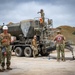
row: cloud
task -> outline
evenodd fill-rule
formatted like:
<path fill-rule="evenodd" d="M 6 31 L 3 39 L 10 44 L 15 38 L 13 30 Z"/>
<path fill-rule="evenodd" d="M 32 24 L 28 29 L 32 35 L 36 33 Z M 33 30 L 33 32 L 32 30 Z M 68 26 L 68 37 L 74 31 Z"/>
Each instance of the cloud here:
<path fill-rule="evenodd" d="M 75 19 L 74 15 L 75 17 L 75 7 L 74 9 L 75 4 L 74 6 L 75 1 L 73 0 L 65 0 L 67 1 L 63 0 L 48 0 L 50 1 L 44 0 L 1 0 L 0 3 L 0 11 L 1 9 L 0 14 L 0 26 L 3 22 L 7 24 L 9 22 L 20 22 L 21 20 L 28 19 L 32 19 L 30 18 L 35 19 L 33 18 L 37 17 L 41 15 L 36 13 L 39 11 L 40 11 L 41 8 L 44 9 L 45 14 L 45 18 L 46 17 L 53 19 L 53 23 L 54 27 L 56 27 L 60 25 L 67 25 L 74 26 L 75 22 L 74 19 Z"/>

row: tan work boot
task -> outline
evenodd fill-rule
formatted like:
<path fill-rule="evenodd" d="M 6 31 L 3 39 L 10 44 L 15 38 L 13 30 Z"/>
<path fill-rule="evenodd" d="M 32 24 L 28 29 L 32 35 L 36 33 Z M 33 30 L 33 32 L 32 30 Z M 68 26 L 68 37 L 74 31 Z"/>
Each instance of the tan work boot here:
<path fill-rule="evenodd" d="M 0 72 L 4 72 L 4 70 L 0 69 Z"/>
<path fill-rule="evenodd" d="M 60 62 L 60 60 L 61 59 L 57 58 L 57 61 Z"/>
<path fill-rule="evenodd" d="M 12 70 L 12 68 L 8 67 L 7 66 L 7 70 Z"/>
<path fill-rule="evenodd" d="M 64 59 L 61 61 L 65 62 L 67 60 Z"/>
<path fill-rule="evenodd" d="M 65 58 L 60 59 L 64 62 L 66 61 Z"/>
<path fill-rule="evenodd" d="M 3 66 L 1 70 L 0 68 L 0 72 L 4 72 L 5 70 L 5 68 Z"/>

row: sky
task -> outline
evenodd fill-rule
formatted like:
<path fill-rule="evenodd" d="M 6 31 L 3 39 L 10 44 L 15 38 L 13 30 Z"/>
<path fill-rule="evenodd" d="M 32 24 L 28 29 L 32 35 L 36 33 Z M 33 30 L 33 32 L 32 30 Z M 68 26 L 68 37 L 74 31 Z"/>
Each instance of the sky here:
<path fill-rule="evenodd" d="M 57 27 L 61 25 L 68 25 L 74 27 L 75 27 L 75 0 L 0 0 L 0 24 L 1 26 L 4 22 L 6 24 L 10 22 L 17 23 L 23 20 L 30 19 L 34 19 L 36 17 L 40 17 L 40 14 L 37 14 L 38 11 L 39 13 L 40 9 L 43 9 L 45 14 L 45 17 L 53 20 L 53 27 Z"/>

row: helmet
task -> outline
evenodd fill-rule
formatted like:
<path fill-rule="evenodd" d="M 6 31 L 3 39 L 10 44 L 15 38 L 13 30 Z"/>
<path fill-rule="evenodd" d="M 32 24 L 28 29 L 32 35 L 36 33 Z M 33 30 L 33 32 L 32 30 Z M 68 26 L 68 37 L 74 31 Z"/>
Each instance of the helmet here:
<path fill-rule="evenodd" d="M 3 26 L 3 30 L 8 30 L 8 27 L 7 26 Z"/>

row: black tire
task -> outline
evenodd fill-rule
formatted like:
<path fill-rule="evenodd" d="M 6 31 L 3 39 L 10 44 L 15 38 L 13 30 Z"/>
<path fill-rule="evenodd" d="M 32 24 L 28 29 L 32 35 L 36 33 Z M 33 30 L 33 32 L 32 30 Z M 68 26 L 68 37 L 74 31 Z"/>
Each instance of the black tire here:
<path fill-rule="evenodd" d="M 48 53 L 41 53 L 41 56 L 48 56 L 50 54 Z"/>
<path fill-rule="evenodd" d="M 27 57 L 32 57 L 32 49 L 29 47 L 25 47 L 24 51 L 24 55 Z"/>
<path fill-rule="evenodd" d="M 15 51 L 15 55 L 18 57 L 24 56 L 23 55 L 23 51 L 21 47 L 16 47 Z"/>
<path fill-rule="evenodd" d="M 45 49 L 44 47 L 43 47 L 40 54 L 42 55 L 40 56 L 48 56 L 49 54 Z"/>

